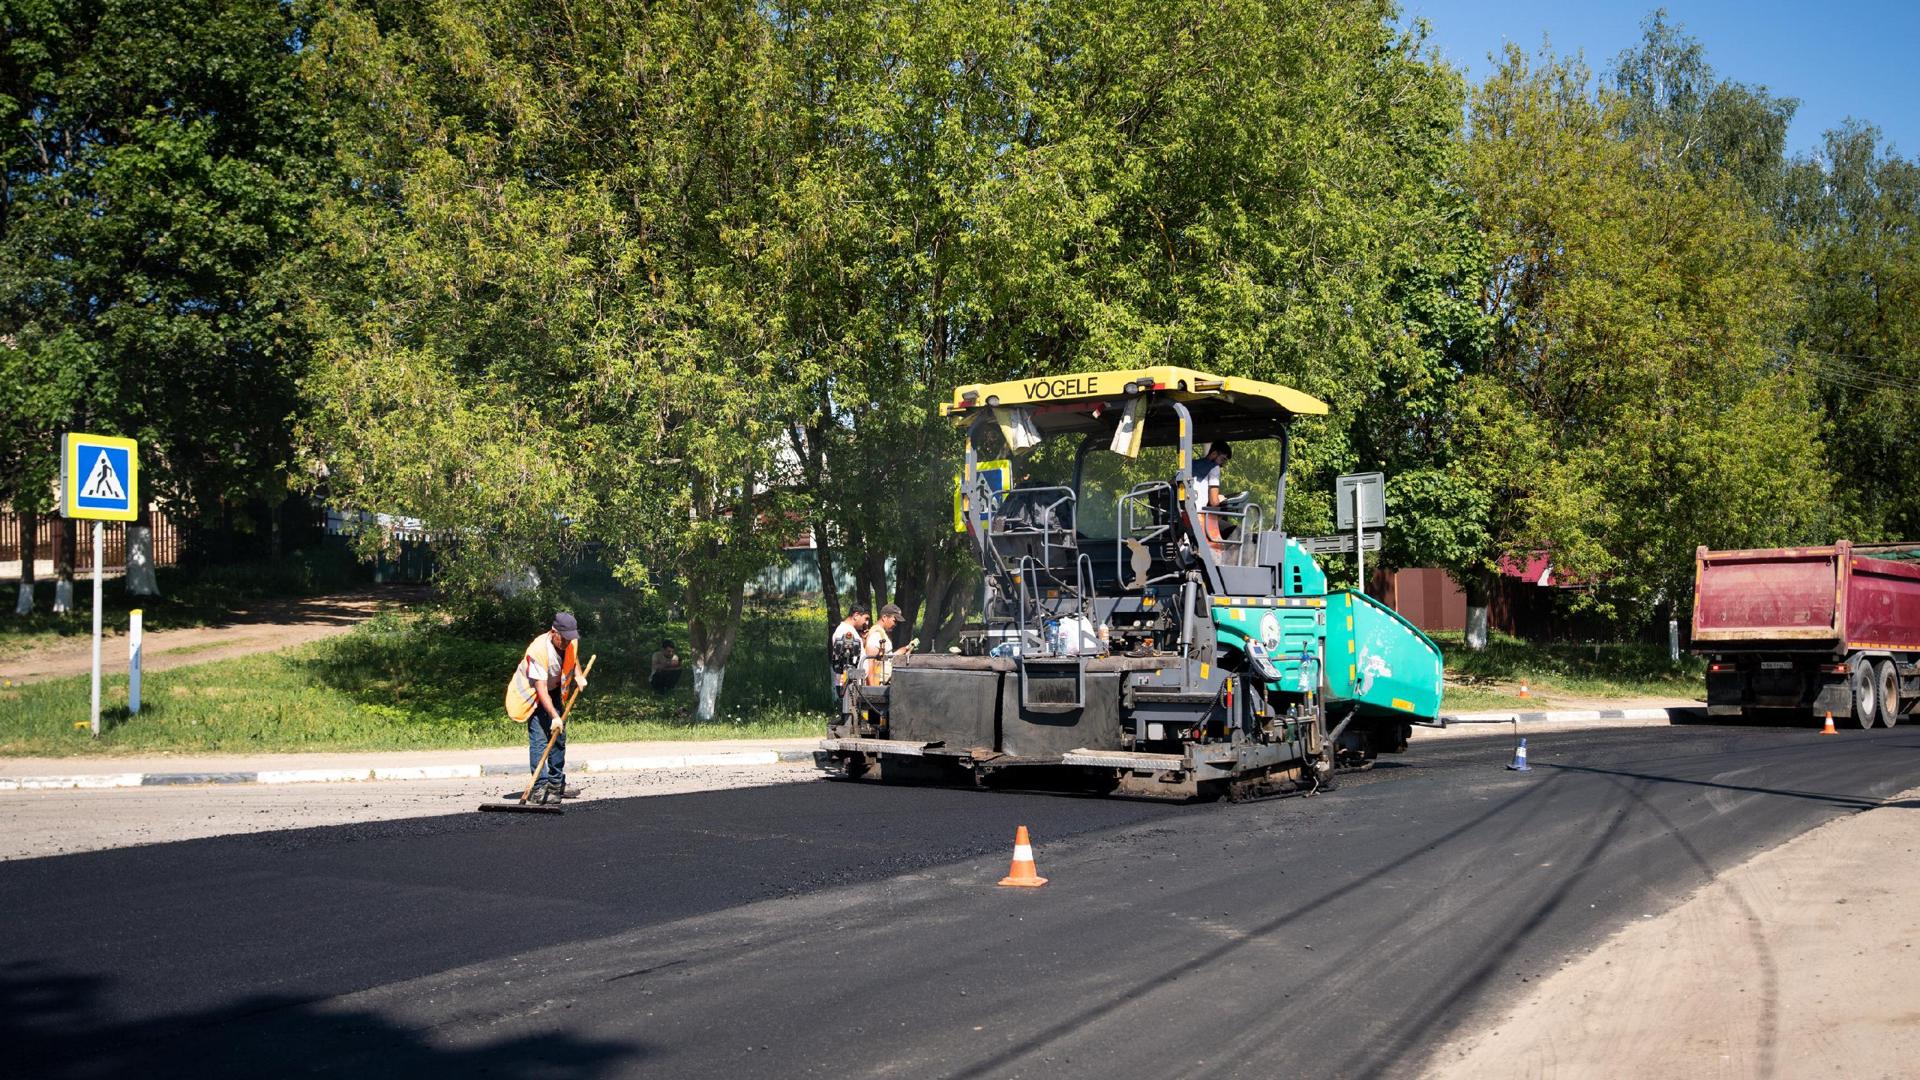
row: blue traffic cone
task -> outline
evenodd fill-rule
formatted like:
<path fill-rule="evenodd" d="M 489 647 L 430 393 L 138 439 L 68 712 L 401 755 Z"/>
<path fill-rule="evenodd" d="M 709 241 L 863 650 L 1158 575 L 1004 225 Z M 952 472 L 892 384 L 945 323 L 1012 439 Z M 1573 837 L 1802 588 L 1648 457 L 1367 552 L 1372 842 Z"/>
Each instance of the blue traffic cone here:
<path fill-rule="evenodd" d="M 1505 767 L 1510 771 L 1531 771 L 1527 759 L 1526 738 L 1521 738 L 1515 750 L 1513 760 Z"/>

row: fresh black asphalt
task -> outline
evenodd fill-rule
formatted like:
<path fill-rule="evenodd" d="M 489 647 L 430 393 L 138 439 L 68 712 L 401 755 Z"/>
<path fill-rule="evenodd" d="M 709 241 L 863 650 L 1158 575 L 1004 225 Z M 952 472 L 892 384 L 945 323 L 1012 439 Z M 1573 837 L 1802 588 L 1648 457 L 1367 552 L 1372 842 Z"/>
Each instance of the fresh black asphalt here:
<path fill-rule="evenodd" d="M 0 1051 L 16 1076 L 382 1076 L 1361 1076 L 1415 1073 L 1431 1048 L 1628 921 L 1661 911 L 1718 872 L 1815 825 L 1920 785 L 1920 727 L 1826 737 L 1783 727 L 1696 726 L 1554 733 L 1531 741 L 1533 772 L 1509 773 L 1503 737 L 1429 742 L 1324 796 L 1244 805 L 1187 806 L 1041 795 L 816 783 L 580 804 L 563 817 L 482 814 L 221 838 L 0 864 L 0 902 L 10 918 L 0 965 Z M 1045 889 L 997 890 L 1016 824 L 1032 828 Z M 1759 942 L 1723 963 L 1755 967 L 1768 987 L 1784 980 Z"/>

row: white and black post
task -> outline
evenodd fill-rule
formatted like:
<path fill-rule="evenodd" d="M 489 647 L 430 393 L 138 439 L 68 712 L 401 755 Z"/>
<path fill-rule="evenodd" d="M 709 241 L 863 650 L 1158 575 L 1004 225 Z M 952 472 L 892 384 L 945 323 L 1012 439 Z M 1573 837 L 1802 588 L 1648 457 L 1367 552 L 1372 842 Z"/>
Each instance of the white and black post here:
<path fill-rule="evenodd" d="M 138 715 L 141 705 L 141 671 L 143 644 L 143 609 L 136 608 L 131 610 L 129 620 L 129 715 Z"/>
<path fill-rule="evenodd" d="M 101 662 L 104 541 L 104 522 L 95 519 L 92 530 L 93 554 L 93 582 L 91 700 L 90 714 L 92 735 L 96 738 L 101 734 Z"/>

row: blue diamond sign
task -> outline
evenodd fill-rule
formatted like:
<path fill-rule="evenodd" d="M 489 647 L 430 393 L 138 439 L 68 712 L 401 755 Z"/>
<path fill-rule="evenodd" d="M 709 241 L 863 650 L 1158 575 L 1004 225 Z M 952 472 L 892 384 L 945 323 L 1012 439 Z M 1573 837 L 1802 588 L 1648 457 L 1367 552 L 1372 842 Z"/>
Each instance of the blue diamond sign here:
<path fill-rule="evenodd" d="M 69 433 L 62 436 L 61 459 L 62 514 L 70 519 L 133 521 L 138 515 L 138 446 L 136 440 L 89 434 Z"/>

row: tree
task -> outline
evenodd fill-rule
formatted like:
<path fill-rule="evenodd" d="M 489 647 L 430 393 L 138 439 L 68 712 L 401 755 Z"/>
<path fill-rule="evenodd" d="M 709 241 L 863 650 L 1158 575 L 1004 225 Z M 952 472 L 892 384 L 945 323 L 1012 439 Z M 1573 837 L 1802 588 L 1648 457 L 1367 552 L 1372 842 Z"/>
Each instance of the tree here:
<path fill-rule="evenodd" d="M 1482 478 L 1476 505 L 1488 508 L 1487 543 L 1462 571 L 1490 573 L 1500 556 L 1549 551 L 1560 579 L 1589 583 L 1588 602 L 1625 619 L 1644 619 L 1654 605 L 1681 605 L 1690 590 L 1691 554 L 1696 544 L 1725 547 L 1805 540 L 1820 529 L 1828 488 L 1806 380 L 1780 362 L 1795 299 L 1796 254 L 1729 176 L 1705 176 L 1665 158 L 1623 122 L 1630 103 L 1591 90 L 1582 66 L 1546 56 L 1535 65 L 1510 47 L 1499 70 L 1474 95 L 1463 180 L 1474 197 L 1491 256 L 1483 305 L 1496 324 L 1488 350 L 1459 383 L 1453 402 L 1462 475 Z"/>
<path fill-rule="evenodd" d="M 1920 165 L 1882 149 L 1878 131 L 1868 125 L 1852 124 L 1828 133 L 1823 156 L 1794 162 L 1788 173 L 1782 219 L 1808 257 L 1805 308 L 1796 326 L 1794 367 L 1817 383 L 1839 509 L 1831 536 L 1848 535 L 1864 540 L 1920 539 L 1920 423 L 1912 407 L 1920 379 Z"/>
<path fill-rule="evenodd" d="M 1462 90 L 1458 77 L 1419 57 L 1420 41 L 1391 28 L 1389 6 L 1250 3 L 1046 4 L 989 13 L 977 5 L 921 4 L 809 15 L 799 47 L 821 49 L 802 69 L 821 74 L 808 99 L 834 121 L 822 126 L 840 196 L 820 218 L 838 276 L 823 275 L 790 325 L 822 328 L 805 353 L 834 359 L 816 370 L 816 407 L 799 426 L 795 454 L 824 464 L 815 475 L 816 534 L 843 543 L 865 594 L 893 560 L 896 598 L 910 614 L 926 603 L 923 636 L 937 641 L 972 583 L 947 513 L 960 438 L 932 412 L 936 396 L 960 382 L 1086 369 L 1176 363 L 1291 382 L 1334 400 L 1335 421 L 1302 427 L 1297 474 L 1326 481 L 1354 455 L 1348 425 L 1405 385 L 1425 382 L 1433 355 L 1476 313 L 1454 277 L 1477 261 L 1458 255 L 1472 223 L 1443 183 Z M 1325 494 L 1311 491 L 1292 505 L 1296 522 L 1331 510 Z M 841 17 L 873 34 L 834 28 Z"/>
<path fill-rule="evenodd" d="M 23 510 L 44 510 L 59 431 L 97 429 L 141 438 L 145 487 L 187 518 L 277 489 L 288 457 L 285 419 L 292 409 L 301 343 L 289 320 L 283 261 L 301 242 L 314 178 L 315 130 L 295 78 L 295 47 L 303 22 L 279 0 L 43 1 L 0 3 L 0 110 L 7 132 L 0 144 L 0 458 L 0 498 Z"/>
<path fill-rule="evenodd" d="M 626 2 L 335 4 L 316 25 L 308 74 L 334 124 L 342 181 L 316 217 L 321 243 L 309 265 L 310 315 L 319 345 L 299 439 L 329 498 L 346 509 L 416 515 L 445 540 L 447 585 L 476 597 L 500 574 L 529 566 L 550 571 L 581 544 L 600 543 L 623 580 L 644 588 L 659 571 L 682 581 L 701 719 L 713 717 L 742 613 L 744 582 L 776 553 L 795 503 L 780 448 L 793 390 L 777 376 L 778 284 L 785 269 L 774 204 L 790 171 L 783 62 L 759 9 L 710 3 L 669 10 Z"/>
<path fill-rule="evenodd" d="M 1642 20 L 1642 43 L 1621 53 L 1614 62 L 1613 83 L 1620 97 L 1620 125 L 1623 135 L 1637 137 L 1660 164 L 1680 166 L 1704 177 L 1730 179 L 1760 207 L 1771 208 L 1780 193 L 1785 157 L 1785 138 L 1799 101 L 1773 95 L 1766 89 L 1718 79 L 1707 61 L 1705 46 L 1667 18 L 1666 10 L 1660 8 Z"/>

